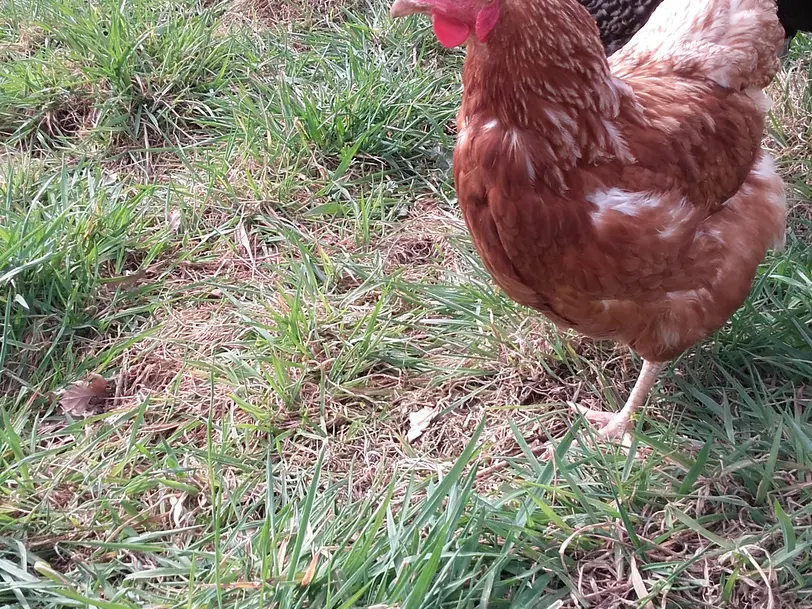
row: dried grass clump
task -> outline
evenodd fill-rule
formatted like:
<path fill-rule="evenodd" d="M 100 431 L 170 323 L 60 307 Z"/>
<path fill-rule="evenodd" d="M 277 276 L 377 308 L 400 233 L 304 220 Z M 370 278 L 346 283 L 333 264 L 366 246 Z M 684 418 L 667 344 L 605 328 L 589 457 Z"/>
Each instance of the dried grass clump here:
<path fill-rule="evenodd" d="M 812 233 L 808 228 L 812 223 L 812 204 L 808 199 L 812 186 L 808 179 L 812 169 L 812 126 L 809 119 L 808 109 L 812 95 L 809 88 L 809 67 L 807 61 L 798 59 L 777 75 L 768 92 L 773 101 L 772 111 L 778 127 L 775 131 L 775 137 L 765 139 L 765 144 L 777 160 L 780 172 L 787 184 L 787 196 L 790 216 L 802 220 L 797 224 L 796 235 L 805 243 L 812 243 Z M 804 181 L 798 184 L 799 177 Z"/>
<path fill-rule="evenodd" d="M 459 220 L 440 208 L 430 199 L 424 199 L 417 202 L 410 210 L 408 216 L 399 226 L 398 230 L 387 236 L 378 244 L 377 249 L 382 253 L 384 260 L 384 271 L 390 275 L 398 273 L 404 280 L 419 282 L 437 278 L 445 271 L 459 271 L 459 257 L 449 240 L 450 235 L 459 234 L 463 229 Z"/>
<path fill-rule="evenodd" d="M 327 22 L 339 22 L 343 20 L 343 11 L 357 9 L 361 3 L 360 0 L 315 0 L 311 2 L 304 0 L 235 0 L 223 15 L 220 28 L 226 31 L 232 27 L 250 27 L 254 29 L 276 28 L 289 29 L 296 23 L 306 25 Z"/>

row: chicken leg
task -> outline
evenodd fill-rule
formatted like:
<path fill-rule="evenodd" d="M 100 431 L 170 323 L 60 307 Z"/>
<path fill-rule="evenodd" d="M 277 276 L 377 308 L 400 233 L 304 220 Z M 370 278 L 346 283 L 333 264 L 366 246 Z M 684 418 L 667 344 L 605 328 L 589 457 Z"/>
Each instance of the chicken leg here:
<path fill-rule="evenodd" d="M 631 425 L 631 417 L 645 402 L 660 373 L 665 368 L 666 363 L 657 363 L 644 360 L 643 365 L 633 389 L 624 407 L 618 413 L 611 413 L 581 408 L 573 405 L 573 409 L 582 414 L 590 423 L 599 426 L 598 434 L 602 437 L 610 439 L 619 439 L 626 435 Z"/>

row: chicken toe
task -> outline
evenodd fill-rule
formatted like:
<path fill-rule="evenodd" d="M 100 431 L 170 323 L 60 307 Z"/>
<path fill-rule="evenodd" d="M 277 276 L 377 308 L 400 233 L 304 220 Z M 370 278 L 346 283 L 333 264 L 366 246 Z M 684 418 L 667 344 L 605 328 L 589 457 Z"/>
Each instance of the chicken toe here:
<path fill-rule="evenodd" d="M 644 361 L 643 366 L 633 389 L 624 407 L 616 413 L 587 409 L 570 404 L 571 408 L 576 411 L 597 428 L 600 436 L 607 439 L 626 439 L 632 426 L 632 416 L 645 402 L 659 374 L 665 368 L 665 363 L 656 363 Z"/>
<path fill-rule="evenodd" d="M 626 439 L 630 432 L 633 425 L 630 414 L 622 412 L 614 414 L 606 424 L 599 429 L 599 435 L 604 438 L 609 439 Z"/>
<path fill-rule="evenodd" d="M 582 416 L 591 424 L 599 429 L 605 427 L 612 419 L 616 413 L 586 408 L 571 402 L 569 403 L 570 409 L 576 414 Z"/>
<path fill-rule="evenodd" d="M 597 431 L 599 437 L 614 440 L 620 440 L 625 447 L 631 445 L 631 437 L 630 432 L 632 425 L 631 417 L 621 412 L 616 413 L 597 410 L 587 409 L 570 403 L 571 409 L 578 414 L 582 415 Z"/>
<path fill-rule="evenodd" d="M 660 373 L 665 368 L 666 363 L 652 362 L 645 360 L 633 389 L 625 405 L 620 411 L 614 413 L 585 408 L 571 402 L 569 404 L 571 409 L 585 418 L 589 423 L 595 427 L 599 436 L 606 439 L 619 441 L 622 446 L 627 448 L 631 446 L 631 440 L 632 416 L 645 402 Z M 553 460 L 555 449 L 553 444 L 549 443 L 538 451 L 541 459 L 545 461 Z"/>

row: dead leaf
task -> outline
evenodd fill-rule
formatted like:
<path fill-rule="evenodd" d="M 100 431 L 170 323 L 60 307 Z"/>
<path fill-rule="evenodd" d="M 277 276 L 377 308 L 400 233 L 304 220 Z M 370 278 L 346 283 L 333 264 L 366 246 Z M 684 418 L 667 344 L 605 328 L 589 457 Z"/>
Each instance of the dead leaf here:
<path fill-rule="evenodd" d="M 168 223 L 171 230 L 176 233 L 179 232 L 182 217 L 180 209 L 174 207 L 170 212 L 168 216 Z"/>
<path fill-rule="evenodd" d="M 62 393 L 60 405 L 64 413 L 77 417 L 84 417 L 99 411 L 102 402 L 107 393 L 107 381 L 100 375 L 94 373 L 88 375 L 86 380 L 77 381 Z"/>
<path fill-rule="evenodd" d="M 217 588 L 221 590 L 260 590 L 264 587 L 268 587 L 274 584 L 269 580 L 265 582 L 255 582 L 241 581 L 229 583 L 225 582 L 216 583 L 198 583 L 197 585 L 205 589 Z"/>
<path fill-rule="evenodd" d="M 314 555 L 304 574 L 303 578 L 301 582 L 301 586 L 304 587 L 308 586 L 312 581 L 315 575 L 320 553 L 316 552 Z"/>
<path fill-rule="evenodd" d="M 437 415 L 437 408 L 429 407 L 425 407 L 417 411 L 409 414 L 409 421 L 410 427 L 407 436 L 407 441 L 411 443 L 422 435 L 428 428 Z"/>
<path fill-rule="evenodd" d="M 171 496 L 169 498 L 169 502 L 172 507 L 172 518 L 174 523 L 177 528 L 181 528 L 184 517 L 185 510 L 184 509 L 184 501 L 186 497 L 186 493 L 182 493 L 179 497 Z"/>
<path fill-rule="evenodd" d="M 283 568 L 286 556 L 286 551 L 288 544 L 289 540 L 290 539 L 286 537 L 281 543 L 277 553 L 277 560 L 280 570 L 280 572 L 283 571 Z"/>
<path fill-rule="evenodd" d="M 240 244 L 245 250 L 252 264 L 256 264 L 254 259 L 253 250 L 246 230 L 244 225 L 241 221 L 237 228 L 237 232 Z"/>
<path fill-rule="evenodd" d="M 630 562 L 630 574 L 633 586 L 639 600 L 650 595 L 638 569 L 635 558 L 632 555 Z M 649 600 L 645 605 L 645 609 L 654 609 L 654 605 L 652 601 Z"/>

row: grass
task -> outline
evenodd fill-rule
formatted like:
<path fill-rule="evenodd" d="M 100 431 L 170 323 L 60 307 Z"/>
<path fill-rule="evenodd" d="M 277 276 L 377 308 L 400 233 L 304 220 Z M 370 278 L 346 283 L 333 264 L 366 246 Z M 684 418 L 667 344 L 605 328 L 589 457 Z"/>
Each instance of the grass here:
<path fill-rule="evenodd" d="M 496 290 L 475 253 L 458 214 L 449 172 L 462 54 L 440 51 L 425 22 L 391 22 L 384 3 L 215 4 L 190 0 L 21 1 L 0 7 L 0 132 L 3 136 L 0 218 L 0 607 L 310 607 L 329 608 L 812 607 L 812 380 L 812 239 L 809 39 L 798 39 L 772 92 L 775 102 L 768 144 L 779 158 L 793 206 L 787 251 L 764 262 L 750 299 L 723 330 L 675 362 L 652 400 L 628 453 L 583 445 L 565 402 L 616 407 L 626 395 L 640 365 L 623 349 L 556 332 Z M 59 396 L 93 373 L 107 378 L 108 394 L 86 417 L 64 410 Z M 417 440 L 408 442 L 409 415 L 429 406 L 435 418 Z M 560 442 L 555 462 L 538 461 L 532 450 L 550 437 Z"/>

